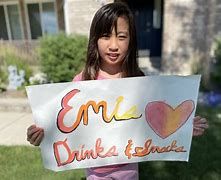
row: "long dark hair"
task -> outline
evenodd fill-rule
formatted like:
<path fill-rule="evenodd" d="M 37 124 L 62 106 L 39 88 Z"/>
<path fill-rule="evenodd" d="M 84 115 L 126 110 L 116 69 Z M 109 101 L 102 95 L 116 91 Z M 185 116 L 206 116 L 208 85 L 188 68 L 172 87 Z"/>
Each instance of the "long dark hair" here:
<path fill-rule="evenodd" d="M 88 44 L 87 59 L 84 70 L 83 69 L 82 79 L 87 80 L 92 80 L 96 79 L 99 70 L 100 60 L 100 56 L 99 56 L 97 43 L 99 38 L 106 34 L 111 34 L 113 28 L 117 29 L 117 21 L 119 17 L 124 17 L 127 19 L 129 27 L 129 33 L 130 39 L 127 54 L 124 61 L 122 65 L 122 76 L 125 77 L 144 76 L 143 72 L 139 68 L 137 62 L 137 45 L 136 32 L 134 20 L 133 15 L 129 8 L 125 4 L 118 2 L 105 5 L 98 10 L 93 18 L 90 30 L 89 42 Z"/>

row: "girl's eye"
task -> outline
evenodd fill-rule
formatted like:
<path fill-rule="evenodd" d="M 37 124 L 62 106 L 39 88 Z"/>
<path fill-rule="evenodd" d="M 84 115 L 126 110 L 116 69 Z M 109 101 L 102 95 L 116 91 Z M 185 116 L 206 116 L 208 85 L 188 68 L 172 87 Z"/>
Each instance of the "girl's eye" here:
<path fill-rule="evenodd" d="M 111 36 L 109 34 L 103 34 L 101 38 L 107 39 Z"/>
<path fill-rule="evenodd" d="M 127 36 L 121 35 L 117 37 L 120 39 L 118 40 L 123 40 L 127 38 Z"/>

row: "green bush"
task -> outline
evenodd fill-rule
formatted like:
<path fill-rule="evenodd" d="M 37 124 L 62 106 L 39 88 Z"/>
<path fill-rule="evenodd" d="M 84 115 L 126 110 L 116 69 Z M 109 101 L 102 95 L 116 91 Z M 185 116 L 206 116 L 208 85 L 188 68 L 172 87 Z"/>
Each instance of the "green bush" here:
<path fill-rule="evenodd" d="M 62 82 L 71 81 L 76 73 L 78 73 L 81 71 L 86 59 L 86 52 L 88 39 L 84 36 L 78 35 L 73 36 L 68 36 L 64 34 L 57 34 L 59 35 L 50 36 L 46 36 L 40 39 L 40 47 L 39 52 L 40 56 L 41 68 L 42 72 L 46 73 L 47 75 L 48 80 L 54 82 Z"/>
<path fill-rule="evenodd" d="M 27 57 L 20 53 L 18 49 L 11 45 L 2 45 L 0 48 L 0 78 L 0 84 L 7 84 L 8 82 L 8 66 L 13 65 L 17 67 L 18 73 L 20 69 L 25 71 L 25 85 L 28 84 L 29 80 L 29 78 L 32 74 L 32 71 L 28 63 L 27 64 L 28 60 Z"/>
<path fill-rule="evenodd" d="M 21 70 L 24 70 L 25 72 L 25 79 L 26 85 L 29 81 L 29 79 L 32 74 L 32 71 L 29 66 L 25 61 L 25 59 L 23 59 L 15 54 L 11 53 L 7 54 L 6 53 L 5 60 L 8 68 L 9 65 L 13 65 L 17 67 L 18 73 L 20 69 Z"/>
<path fill-rule="evenodd" d="M 3 65 L 4 64 L 0 62 L 0 85 L 2 83 L 6 83 L 7 81 L 7 74 L 6 70 Z M 0 59 L 0 61 L 1 61 L 1 60 Z"/>
<path fill-rule="evenodd" d="M 220 38 L 216 40 L 215 56 L 215 61 L 216 59 L 214 66 L 214 67 L 211 73 L 211 80 L 215 88 L 219 88 L 217 89 L 221 90 L 221 38 Z"/>
<path fill-rule="evenodd" d="M 0 92 L 7 90 L 6 89 L 7 75 L 3 68 L 0 66 Z"/>

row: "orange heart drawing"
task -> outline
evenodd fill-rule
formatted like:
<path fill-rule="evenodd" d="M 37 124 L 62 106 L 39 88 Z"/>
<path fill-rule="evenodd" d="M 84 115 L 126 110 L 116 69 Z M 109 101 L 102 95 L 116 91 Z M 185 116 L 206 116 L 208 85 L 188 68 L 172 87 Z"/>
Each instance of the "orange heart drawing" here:
<path fill-rule="evenodd" d="M 194 102 L 191 100 L 186 100 L 176 107 L 175 109 L 169 105 L 162 101 L 159 101 L 151 102 L 146 105 L 145 112 L 146 120 L 149 125 L 157 135 L 164 139 L 166 138 L 175 132 L 182 126 L 183 126 L 188 119 L 192 113 L 194 109 Z"/>

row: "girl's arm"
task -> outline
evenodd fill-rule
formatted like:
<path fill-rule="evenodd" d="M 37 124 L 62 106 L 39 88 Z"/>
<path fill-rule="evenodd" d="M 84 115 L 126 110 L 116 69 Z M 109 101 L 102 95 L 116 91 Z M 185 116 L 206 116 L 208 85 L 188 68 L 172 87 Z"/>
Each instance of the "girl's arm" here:
<path fill-rule="evenodd" d="M 195 118 L 194 116 L 193 123 L 193 136 L 199 136 L 203 135 L 205 130 L 209 127 L 208 124 L 207 119 L 205 118 L 199 117 L 201 116 L 196 116 Z"/>
<path fill-rule="evenodd" d="M 44 136 L 44 130 L 41 128 L 35 126 L 37 125 L 31 125 L 27 130 L 27 141 L 31 142 L 29 143 L 36 146 L 39 146 Z"/>

